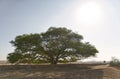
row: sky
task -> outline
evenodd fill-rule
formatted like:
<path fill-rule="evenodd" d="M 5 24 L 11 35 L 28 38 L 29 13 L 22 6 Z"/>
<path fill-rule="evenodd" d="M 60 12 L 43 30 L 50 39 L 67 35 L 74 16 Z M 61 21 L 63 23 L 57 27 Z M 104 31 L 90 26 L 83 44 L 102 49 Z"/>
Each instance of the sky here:
<path fill-rule="evenodd" d="M 105 60 L 107 61 L 111 59 L 111 57 L 115 57 L 119 59 L 120 55 L 120 41 L 119 43 L 120 38 L 119 33 L 120 35 L 120 1 L 118 0 L 0 0 L 0 37 L 1 35 L 0 44 L 0 60 L 6 60 L 6 57 L 8 53 L 13 52 L 14 48 L 9 42 L 19 35 L 33 33 L 38 33 L 45 32 L 48 28 L 52 26 L 57 27 L 65 27 L 81 35 L 83 35 L 85 41 L 89 42 L 97 48 L 99 52 L 96 56 L 95 58 L 89 58 L 89 60 L 97 61 L 101 60 Z"/>

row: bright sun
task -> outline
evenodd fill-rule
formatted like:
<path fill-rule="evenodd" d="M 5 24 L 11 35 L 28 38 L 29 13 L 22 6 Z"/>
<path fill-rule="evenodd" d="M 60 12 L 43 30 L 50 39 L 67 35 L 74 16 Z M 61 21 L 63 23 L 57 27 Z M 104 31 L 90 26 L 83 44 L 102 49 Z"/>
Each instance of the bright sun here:
<path fill-rule="evenodd" d="M 102 12 L 103 12 L 100 5 L 94 2 L 89 2 L 85 3 L 81 5 L 77 8 L 77 12 L 75 13 L 77 13 L 77 17 L 80 23 L 81 22 L 83 24 L 88 24 L 86 25 L 90 24 L 88 25 L 93 24 L 99 22 L 102 16 Z"/>

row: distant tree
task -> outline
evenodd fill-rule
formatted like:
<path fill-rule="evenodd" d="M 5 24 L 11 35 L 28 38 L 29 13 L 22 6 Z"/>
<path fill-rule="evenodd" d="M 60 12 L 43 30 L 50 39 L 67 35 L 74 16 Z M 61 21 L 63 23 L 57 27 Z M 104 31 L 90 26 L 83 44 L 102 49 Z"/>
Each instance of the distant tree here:
<path fill-rule="evenodd" d="M 94 46 L 87 42 L 85 43 L 84 43 L 80 40 L 83 40 L 83 36 L 80 35 L 66 28 L 62 28 L 50 27 L 46 32 L 39 34 L 28 34 L 20 35 L 15 38 L 15 40 L 12 40 L 11 43 L 15 48 L 15 51 L 19 51 L 22 55 L 25 60 L 27 59 L 27 62 L 33 63 L 37 61 L 46 62 L 48 62 L 52 64 L 56 64 L 61 61 L 75 61 L 80 59 L 85 58 L 92 56 L 96 56 L 94 55 L 99 52 L 97 50 Z"/>
<path fill-rule="evenodd" d="M 109 62 L 110 66 L 120 66 L 120 60 L 118 58 L 114 57 L 111 58 L 113 59 Z"/>

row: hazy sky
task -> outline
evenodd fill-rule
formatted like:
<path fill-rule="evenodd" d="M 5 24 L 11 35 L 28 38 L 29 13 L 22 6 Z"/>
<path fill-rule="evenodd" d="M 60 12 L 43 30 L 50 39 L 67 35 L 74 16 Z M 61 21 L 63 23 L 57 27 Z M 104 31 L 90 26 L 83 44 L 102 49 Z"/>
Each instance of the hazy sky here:
<path fill-rule="evenodd" d="M 91 58 L 91 60 L 109 60 L 114 56 L 119 58 L 120 56 L 120 35 L 119 37 L 120 31 L 120 1 L 118 0 L 0 0 L 0 34 L 1 38 L 0 43 L 0 60 L 2 60 L 6 59 L 7 54 L 13 51 L 13 48 L 9 42 L 10 41 L 12 40 L 18 35 L 29 33 L 40 33 L 45 31 L 51 26 L 62 27 L 66 27 L 84 36 L 84 41 L 87 41 L 94 45 L 99 51 L 99 53 L 96 58 Z"/>

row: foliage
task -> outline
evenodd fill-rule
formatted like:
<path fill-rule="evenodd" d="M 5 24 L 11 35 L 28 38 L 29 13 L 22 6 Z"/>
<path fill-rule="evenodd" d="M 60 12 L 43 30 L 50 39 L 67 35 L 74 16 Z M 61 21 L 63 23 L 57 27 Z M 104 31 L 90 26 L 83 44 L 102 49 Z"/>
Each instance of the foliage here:
<path fill-rule="evenodd" d="M 38 52 L 40 48 L 39 49 L 40 45 L 39 42 L 40 44 L 40 35 L 38 34 L 22 34 L 24 35 L 20 35 L 16 37 L 14 41 L 13 40 L 10 42 L 15 48 L 15 53 L 16 51 L 20 53 L 23 57 L 21 61 L 23 63 L 33 63 L 34 61 L 37 57 L 35 56 L 37 56 L 37 52 Z"/>
<path fill-rule="evenodd" d="M 22 60 L 22 55 L 20 53 L 16 52 L 16 54 L 14 51 L 13 53 L 9 53 L 7 57 L 7 60 L 11 63 L 15 63 L 19 61 L 21 58 Z"/>
<path fill-rule="evenodd" d="M 69 62 L 72 61 L 77 61 L 78 59 L 85 58 L 92 56 L 95 56 L 96 53 L 98 53 L 97 49 L 92 45 L 88 42 L 82 42 L 83 38 L 83 36 L 76 33 L 66 28 L 62 28 L 50 27 L 47 31 L 40 34 L 28 34 L 20 35 L 15 38 L 15 40 L 12 40 L 10 43 L 15 47 L 15 51 L 19 51 L 23 58 L 22 59 L 22 63 L 26 63 L 43 62 L 48 62 L 52 64 L 56 64 L 61 61 Z M 8 59 L 9 61 L 9 58 Z"/>
<path fill-rule="evenodd" d="M 114 57 L 112 57 L 112 59 L 109 64 L 112 66 L 120 66 L 120 60 Z"/>

